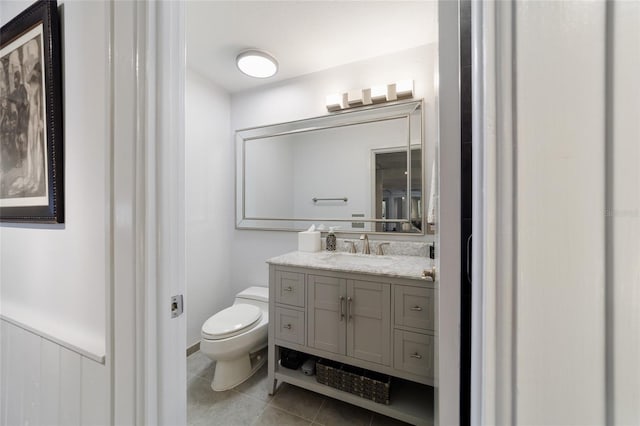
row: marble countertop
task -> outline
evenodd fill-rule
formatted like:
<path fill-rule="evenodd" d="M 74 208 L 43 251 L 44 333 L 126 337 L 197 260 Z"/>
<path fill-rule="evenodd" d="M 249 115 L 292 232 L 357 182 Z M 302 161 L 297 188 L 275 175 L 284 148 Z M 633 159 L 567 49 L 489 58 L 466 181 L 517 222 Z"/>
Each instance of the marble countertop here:
<path fill-rule="evenodd" d="M 361 273 L 422 280 L 421 276 L 424 270 L 432 268 L 433 260 L 419 256 L 385 255 L 369 255 L 322 251 L 313 253 L 295 251 L 268 259 L 267 263 L 276 265 L 302 267 L 344 272 Z"/>

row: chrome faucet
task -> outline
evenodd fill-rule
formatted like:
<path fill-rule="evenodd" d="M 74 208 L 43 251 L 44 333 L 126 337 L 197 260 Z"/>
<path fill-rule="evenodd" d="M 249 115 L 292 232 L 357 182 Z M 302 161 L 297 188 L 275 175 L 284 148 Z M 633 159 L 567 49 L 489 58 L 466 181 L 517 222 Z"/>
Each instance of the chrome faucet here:
<path fill-rule="evenodd" d="M 352 241 L 347 240 L 346 242 L 345 240 L 345 245 L 347 245 L 349 254 L 350 253 L 356 253 L 355 243 Z"/>
<path fill-rule="evenodd" d="M 384 255 L 384 253 L 383 246 L 387 245 L 387 246 L 391 244 L 388 242 L 382 242 L 377 245 L 376 252 L 377 255 Z"/>
<path fill-rule="evenodd" d="M 362 254 L 370 254 L 370 248 L 369 244 L 368 235 L 367 234 L 363 234 L 360 236 L 360 240 L 363 240 L 363 243 Z"/>

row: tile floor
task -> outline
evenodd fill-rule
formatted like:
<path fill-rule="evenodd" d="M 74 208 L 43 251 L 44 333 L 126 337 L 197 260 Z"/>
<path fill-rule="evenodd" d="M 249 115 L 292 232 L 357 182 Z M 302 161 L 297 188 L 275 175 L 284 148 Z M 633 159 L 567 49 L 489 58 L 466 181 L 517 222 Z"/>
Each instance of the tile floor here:
<path fill-rule="evenodd" d="M 187 358 L 187 402 L 188 410 L 187 417 L 188 425 L 199 426 L 214 425 L 218 426 L 255 425 L 324 425 L 328 426 L 355 425 L 376 425 L 400 426 L 406 423 L 330 398 L 284 383 L 273 397 L 269 395 L 267 389 L 267 368 L 266 364 L 251 378 L 233 390 L 222 392 L 213 392 L 210 387 L 215 365 L 212 361 L 198 351 Z"/>

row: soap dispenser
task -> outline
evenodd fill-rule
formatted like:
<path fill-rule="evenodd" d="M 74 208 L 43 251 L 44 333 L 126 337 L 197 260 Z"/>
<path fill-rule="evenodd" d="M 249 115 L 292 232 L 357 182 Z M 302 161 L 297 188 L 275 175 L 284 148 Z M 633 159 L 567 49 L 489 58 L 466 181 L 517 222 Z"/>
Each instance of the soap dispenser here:
<path fill-rule="evenodd" d="M 329 231 L 326 238 L 326 250 L 329 251 L 336 251 L 336 237 L 334 231 L 337 227 L 329 227 Z"/>

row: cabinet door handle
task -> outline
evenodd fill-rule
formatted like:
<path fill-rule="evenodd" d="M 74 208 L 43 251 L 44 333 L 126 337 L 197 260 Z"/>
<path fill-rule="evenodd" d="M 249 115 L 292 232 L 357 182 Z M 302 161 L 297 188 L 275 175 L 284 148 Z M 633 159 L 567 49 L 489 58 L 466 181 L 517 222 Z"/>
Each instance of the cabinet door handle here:
<path fill-rule="evenodd" d="M 343 321 L 345 315 L 344 312 L 344 296 L 340 296 L 340 321 Z"/>
<path fill-rule="evenodd" d="M 409 309 L 412 311 L 422 311 L 422 308 L 421 307 L 416 305 L 417 306 L 415 306 Z"/>
<path fill-rule="evenodd" d="M 422 356 L 418 353 L 417 352 L 415 353 L 410 355 L 410 357 L 418 359 L 422 359 Z"/>
<path fill-rule="evenodd" d="M 472 234 L 468 237 L 467 241 L 466 254 L 466 270 L 467 278 L 470 285 L 472 283 L 471 274 L 471 252 Z"/>
<path fill-rule="evenodd" d="M 294 289 L 290 286 L 287 287 L 283 289 L 285 291 L 292 292 L 293 290 Z"/>
<path fill-rule="evenodd" d="M 292 325 L 291 324 L 287 324 L 282 327 L 290 330 L 292 329 Z"/>
<path fill-rule="evenodd" d="M 347 305 L 347 310 L 348 320 L 351 320 L 352 318 L 352 305 L 353 299 L 350 297 L 348 297 L 347 300 L 348 304 Z"/>

